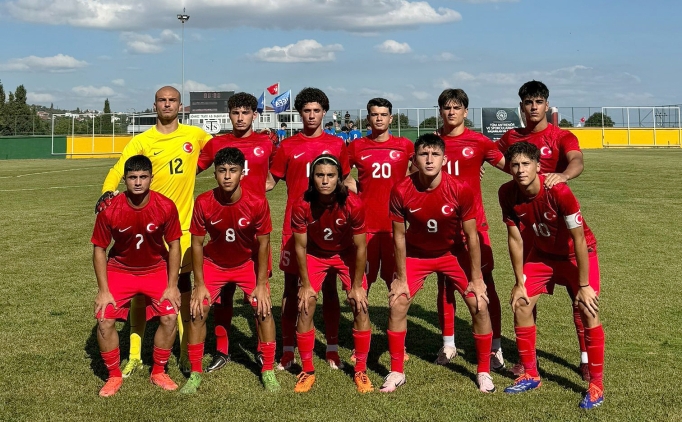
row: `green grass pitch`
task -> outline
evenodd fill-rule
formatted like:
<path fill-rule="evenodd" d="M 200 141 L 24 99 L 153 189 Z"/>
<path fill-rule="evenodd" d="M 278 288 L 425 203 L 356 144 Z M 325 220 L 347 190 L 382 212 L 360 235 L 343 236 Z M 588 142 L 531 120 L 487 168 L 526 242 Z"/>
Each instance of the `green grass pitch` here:
<path fill-rule="evenodd" d="M 106 372 L 98 352 L 92 315 L 96 284 L 91 262 L 92 247 L 89 242 L 94 220 L 93 207 L 112 160 L 42 160 L 2 161 L 0 168 L 0 322 L 0 420 L 297 420 L 441 421 L 448 420 L 682 420 L 682 389 L 680 385 L 682 342 L 682 251 L 680 215 L 682 210 L 682 150 L 585 150 L 586 171 L 570 184 L 581 202 L 584 217 L 597 236 L 602 275 L 602 318 L 606 333 L 605 405 L 588 413 L 577 408 L 585 386 L 577 372 L 579 357 L 568 296 L 560 287 L 554 297 L 543 297 L 538 304 L 538 353 L 544 385 L 537 391 L 511 397 L 500 391 L 512 382 L 511 375 L 492 375 L 499 392 L 488 396 L 478 392 L 475 383 L 475 356 L 468 313 L 458 298 L 457 345 L 461 355 L 446 368 L 432 364 L 441 343 L 437 321 L 433 277 L 416 298 L 409 315 L 407 346 L 411 359 L 406 363 L 407 384 L 392 395 L 356 393 L 350 370 L 332 372 L 323 361 L 324 341 L 320 309 L 317 316 L 318 342 L 316 347 L 318 380 L 310 394 L 294 394 L 295 373 L 277 372 L 283 391 L 266 395 L 261 386 L 252 352 L 255 346 L 249 310 L 236 299 L 230 347 L 234 361 L 218 373 L 205 375 L 199 394 L 191 397 L 161 391 L 148 382 L 153 322 L 148 327 L 143 353 L 146 370 L 135 373 L 112 399 L 100 399 L 97 394 Z M 506 237 L 497 202 L 497 187 L 510 177 L 488 167 L 483 186 L 496 261 L 495 279 L 503 304 L 503 345 L 508 366 L 517 361 L 511 311 L 507 303 L 513 279 L 506 249 Z M 386 337 L 387 305 L 385 284 L 377 283 L 370 292 L 370 315 L 374 328 L 368 374 L 377 387 L 389 368 Z M 275 230 L 272 237 L 275 263 L 278 256 L 285 192 L 283 182 L 269 195 Z M 344 304 L 341 325 L 341 357 L 347 364 L 352 346 L 351 313 Z M 271 283 L 277 319 L 283 278 L 276 270 Z M 211 173 L 199 175 L 196 194 L 215 186 Z M 184 380 L 173 357 L 169 365 L 170 375 L 182 386 Z M 120 323 L 122 349 L 126 355 L 128 326 Z M 213 350 L 214 342 L 209 336 L 207 351 Z"/>

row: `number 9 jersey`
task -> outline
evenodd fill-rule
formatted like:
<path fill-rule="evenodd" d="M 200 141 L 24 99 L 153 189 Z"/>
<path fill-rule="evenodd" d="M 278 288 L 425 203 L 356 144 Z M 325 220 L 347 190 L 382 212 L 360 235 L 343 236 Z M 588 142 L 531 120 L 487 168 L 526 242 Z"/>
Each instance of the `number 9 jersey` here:
<path fill-rule="evenodd" d="M 200 152 L 212 136 L 201 129 L 197 127 L 179 124 L 178 129 L 169 134 L 163 134 L 158 131 L 155 126 L 131 139 L 123 150 L 120 158 L 108 174 L 103 185 L 102 192 L 115 191 L 123 176 L 125 160 L 135 155 L 145 155 L 151 160 L 153 177 L 150 189 L 160 193 L 172 200 L 177 207 L 181 225 L 183 231 L 188 231 L 191 221 L 191 215 L 194 198 L 195 179 L 198 159 Z"/>

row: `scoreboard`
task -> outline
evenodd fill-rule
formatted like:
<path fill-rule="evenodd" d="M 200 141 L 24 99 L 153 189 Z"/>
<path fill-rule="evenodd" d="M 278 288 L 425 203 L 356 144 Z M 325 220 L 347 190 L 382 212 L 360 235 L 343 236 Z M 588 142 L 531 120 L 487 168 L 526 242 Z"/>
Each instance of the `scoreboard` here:
<path fill-rule="evenodd" d="M 190 92 L 190 114 L 208 114 L 229 113 L 228 104 L 228 100 L 234 93 L 234 91 L 204 91 L 202 92 Z"/>

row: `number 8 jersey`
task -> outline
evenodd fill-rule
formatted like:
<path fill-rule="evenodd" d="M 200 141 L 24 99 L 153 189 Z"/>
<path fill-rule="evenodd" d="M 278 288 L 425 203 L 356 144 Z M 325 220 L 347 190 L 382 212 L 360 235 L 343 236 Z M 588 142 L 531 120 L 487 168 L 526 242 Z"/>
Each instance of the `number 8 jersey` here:
<path fill-rule="evenodd" d="M 534 232 L 533 241 L 533 248 L 543 253 L 552 255 L 559 259 L 571 259 L 575 257 L 574 246 L 569 230 L 582 225 L 588 249 L 591 253 L 596 251 L 596 239 L 582 217 L 579 203 L 566 183 L 560 183 L 547 190 L 544 185 L 545 175 L 539 175 L 541 187 L 536 197 L 528 198 L 522 193 L 515 181 L 511 181 L 502 185 L 498 192 L 499 200 L 502 211 L 503 220 L 507 226 L 518 226 L 522 232 L 527 228 Z"/>
<path fill-rule="evenodd" d="M 407 223 L 406 234 L 406 252 L 408 257 L 429 258 L 437 258 L 456 251 L 463 247 L 462 222 L 476 218 L 476 209 L 473 192 L 466 184 L 459 182 L 445 172 L 441 171 L 442 178 L 440 183 L 435 189 L 427 190 L 422 187 L 419 181 L 418 172 L 412 174 L 394 186 L 390 200 L 390 216 L 393 222 Z"/>

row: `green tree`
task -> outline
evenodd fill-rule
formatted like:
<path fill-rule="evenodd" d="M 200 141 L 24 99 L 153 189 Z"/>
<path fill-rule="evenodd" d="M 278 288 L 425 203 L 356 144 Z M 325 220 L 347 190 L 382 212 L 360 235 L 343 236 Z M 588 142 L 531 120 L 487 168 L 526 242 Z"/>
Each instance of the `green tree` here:
<path fill-rule="evenodd" d="M 584 127 L 614 127 L 614 123 L 610 116 L 603 114 L 600 112 L 596 112 L 589 117 L 585 122 Z"/>
<path fill-rule="evenodd" d="M 573 125 L 571 122 L 564 118 L 562 118 L 560 122 L 558 124 L 559 127 L 573 127 Z"/>
<path fill-rule="evenodd" d="M 409 119 L 407 115 L 401 113 L 399 114 L 395 114 L 394 113 L 392 122 L 390 126 L 390 129 L 396 129 L 399 127 L 402 129 L 408 128 L 410 127 L 409 123 Z"/>
<path fill-rule="evenodd" d="M 101 115 L 97 117 L 98 121 L 95 126 L 100 129 L 99 133 L 104 134 L 111 134 L 113 130 L 113 124 L 112 119 L 114 116 L 111 111 L 110 104 L 108 99 L 109 98 L 105 99 L 103 111 Z"/>
<path fill-rule="evenodd" d="M 432 116 L 425 119 L 420 123 L 419 128 L 426 129 L 437 128 L 438 123 L 439 123 L 437 118 L 434 116 Z"/>

